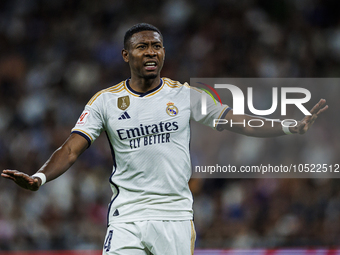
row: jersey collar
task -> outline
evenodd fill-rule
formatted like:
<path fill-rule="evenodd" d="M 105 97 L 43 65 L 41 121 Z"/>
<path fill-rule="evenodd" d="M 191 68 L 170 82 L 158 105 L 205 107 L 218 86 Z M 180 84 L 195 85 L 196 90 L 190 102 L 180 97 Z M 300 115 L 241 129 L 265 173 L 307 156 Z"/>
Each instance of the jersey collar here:
<path fill-rule="evenodd" d="M 137 97 L 146 97 L 151 96 L 155 94 L 160 91 L 163 86 L 164 83 L 162 77 L 160 80 L 160 84 L 158 86 L 151 90 L 144 93 L 133 90 L 129 84 L 129 79 L 126 80 L 125 83 L 126 88 L 128 92 L 129 92 L 133 95 Z"/>

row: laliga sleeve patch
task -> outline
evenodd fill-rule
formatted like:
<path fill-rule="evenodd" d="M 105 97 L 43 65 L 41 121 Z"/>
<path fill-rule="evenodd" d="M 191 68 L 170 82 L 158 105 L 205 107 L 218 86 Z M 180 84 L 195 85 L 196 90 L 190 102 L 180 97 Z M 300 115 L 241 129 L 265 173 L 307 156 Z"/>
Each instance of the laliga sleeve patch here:
<path fill-rule="evenodd" d="M 87 119 L 90 114 L 90 111 L 87 110 L 83 111 L 83 112 L 79 118 L 77 122 L 77 125 L 83 125 L 85 124 Z"/>

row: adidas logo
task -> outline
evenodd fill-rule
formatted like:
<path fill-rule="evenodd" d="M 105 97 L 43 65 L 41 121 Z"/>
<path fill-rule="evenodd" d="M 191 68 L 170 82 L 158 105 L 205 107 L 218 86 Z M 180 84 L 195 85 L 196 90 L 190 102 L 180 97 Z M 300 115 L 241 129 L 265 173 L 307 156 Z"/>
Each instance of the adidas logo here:
<path fill-rule="evenodd" d="M 116 209 L 113 214 L 113 216 L 119 216 L 119 213 L 118 209 Z"/>
<path fill-rule="evenodd" d="M 130 119 L 131 118 L 127 112 L 126 112 L 122 113 L 122 115 L 117 119 L 119 120 L 126 119 Z"/>

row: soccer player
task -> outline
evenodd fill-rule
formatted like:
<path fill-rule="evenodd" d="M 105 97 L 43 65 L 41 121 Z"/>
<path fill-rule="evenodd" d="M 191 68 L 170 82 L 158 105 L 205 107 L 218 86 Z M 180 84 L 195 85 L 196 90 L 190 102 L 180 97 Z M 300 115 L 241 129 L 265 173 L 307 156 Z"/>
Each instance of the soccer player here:
<path fill-rule="evenodd" d="M 201 91 L 167 78 L 161 78 L 160 73 L 164 63 L 165 51 L 161 32 L 154 26 L 142 23 L 134 26 L 127 31 L 124 38 L 123 60 L 130 65 L 131 78 L 121 82 L 114 86 L 96 93 L 89 101 L 67 140 L 33 176 L 14 170 L 3 170 L 1 176 L 12 180 L 23 188 L 35 191 L 43 184 L 56 178 L 65 172 L 102 132 L 106 133 L 111 146 L 114 163 L 110 181 L 113 195 L 108 207 L 108 226 L 102 254 L 163 255 L 184 255 L 193 254 L 195 238 L 195 232 L 193 223 L 192 196 L 188 184 L 191 174 L 191 166 L 189 152 L 190 130 L 189 121 L 194 120 L 214 128 L 213 120 L 223 118 L 237 122 L 251 117 L 246 115 L 233 115 L 233 110 L 226 105 L 215 105 L 212 100 L 207 102 L 208 114 L 201 115 Z M 246 135 L 264 137 L 285 135 L 286 132 L 304 134 L 320 114 L 326 110 L 325 100 L 321 100 L 311 111 L 312 115 L 306 117 L 295 126 L 283 130 L 280 122 L 266 124 L 261 128 L 255 128 L 223 125 L 225 129 Z"/>

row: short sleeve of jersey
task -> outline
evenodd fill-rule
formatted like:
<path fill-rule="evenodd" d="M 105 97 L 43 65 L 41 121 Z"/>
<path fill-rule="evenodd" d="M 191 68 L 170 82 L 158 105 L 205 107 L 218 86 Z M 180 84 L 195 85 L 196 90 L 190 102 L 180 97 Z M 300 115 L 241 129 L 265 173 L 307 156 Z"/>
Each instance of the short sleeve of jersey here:
<path fill-rule="evenodd" d="M 100 107 L 99 106 L 99 102 L 97 102 L 101 100 L 96 100 L 93 104 L 89 105 L 89 104 L 86 105 L 84 110 L 80 116 L 75 126 L 72 130 L 71 133 L 76 133 L 82 136 L 88 141 L 89 145 L 90 146 L 95 139 L 99 136 L 102 131 L 104 126 L 103 122 L 103 118 Z"/>
<path fill-rule="evenodd" d="M 190 87 L 190 101 L 191 115 L 191 119 L 203 124 L 211 127 L 220 131 L 220 129 L 214 126 L 214 119 L 220 119 L 224 118 L 227 113 L 228 113 L 230 109 L 228 105 L 221 104 L 220 102 L 214 100 L 205 92 L 198 89 L 194 87 Z M 202 104 L 206 111 L 205 114 L 202 110 Z M 205 107 L 203 104 L 204 100 L 206 102 Z"/>

